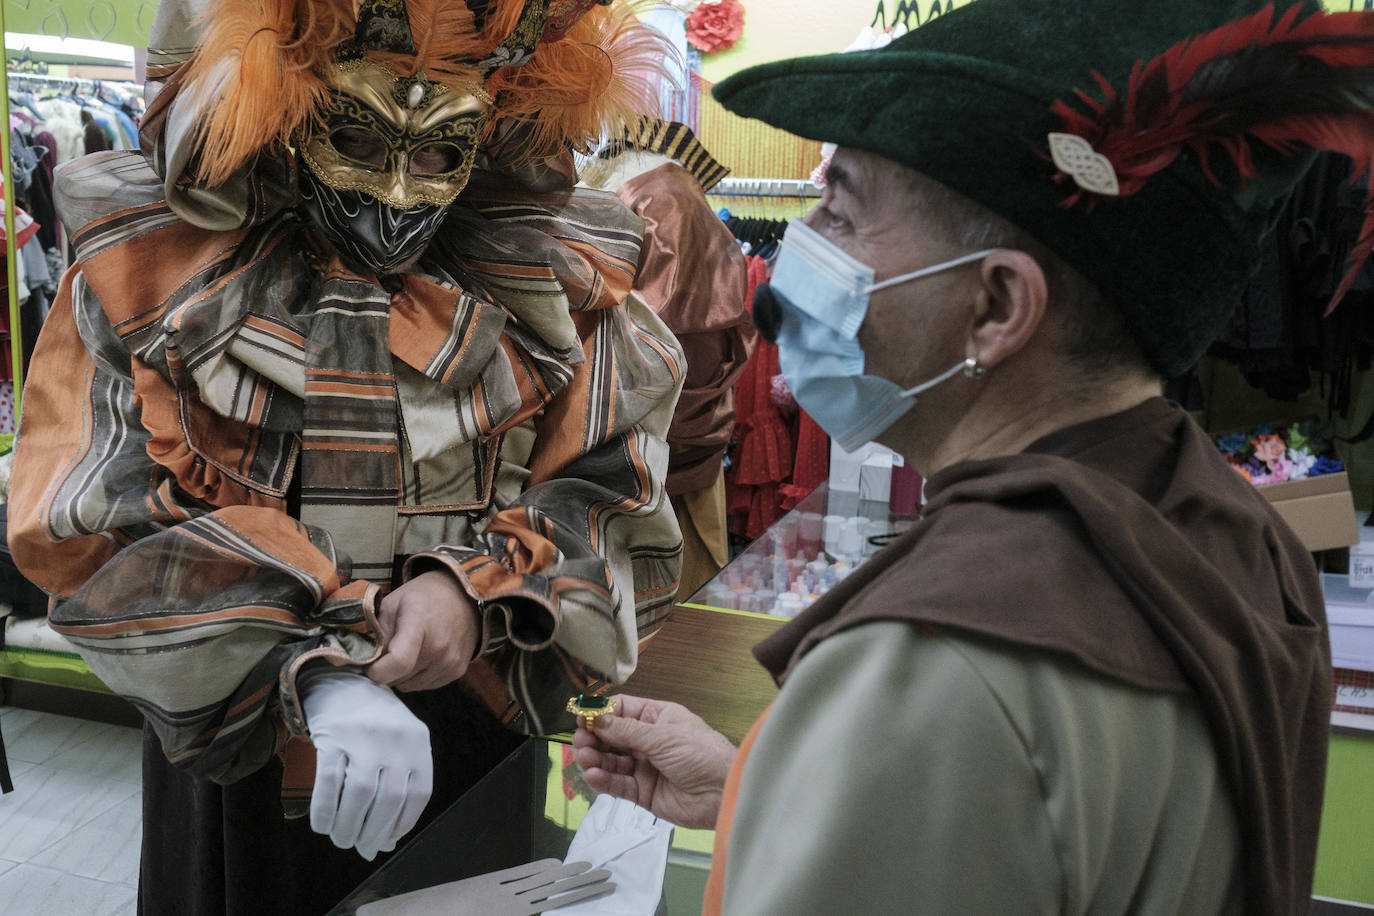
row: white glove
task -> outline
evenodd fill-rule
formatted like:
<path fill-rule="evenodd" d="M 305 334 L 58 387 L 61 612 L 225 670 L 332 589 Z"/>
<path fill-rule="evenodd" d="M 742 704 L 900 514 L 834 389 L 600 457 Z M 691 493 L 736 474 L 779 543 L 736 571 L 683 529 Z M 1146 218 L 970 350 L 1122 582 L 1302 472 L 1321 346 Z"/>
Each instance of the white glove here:
<path fill-rule="evenodd" d="M 629 801 L 603 794 L 597 797 L 577 830 L 564 862 L 588 862 L 592 868 L 608 868 L 616 889 L 609 895 L 558 908 L 559 916 L 653 916 L 662 894 L 668 849 L 674 825 Z"/>
<path fill-rule="evenodd" d="M 355 847 L 361 856 L 370 861 L 380 852 L 389 851 L 415 824 L 430 798 L 433 782 L 433 764 L 428 728 L 391 691 L 351 669 L 328 669 L 308 680 L 303 692 L 303 705 L 312 742 L 317 752 L 317 766 L 310 813 L 311 829 L 328 836 L 338 848 Z"/>

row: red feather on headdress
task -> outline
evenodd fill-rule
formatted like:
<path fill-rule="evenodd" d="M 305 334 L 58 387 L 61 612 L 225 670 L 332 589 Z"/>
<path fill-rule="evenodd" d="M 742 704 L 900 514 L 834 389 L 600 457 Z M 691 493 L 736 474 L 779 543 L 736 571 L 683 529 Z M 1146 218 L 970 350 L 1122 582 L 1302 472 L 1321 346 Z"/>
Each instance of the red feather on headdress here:
<path fill-rule="evenodd" d="M 1121 197 L 1137 193 L 1151 177 L 1172 164 L 1185 150 L 1192 152 L 1205 176 L 1219 184 L 1208 159 L 1218 150 L 1228 156 L 1243 179 L 1257 177 L 1251 144 L 1257 140 L 1285 156 L 1311 149 L 1338 152 L 1353 158 L 1355 178 L 1368 172 L 1374 163 L 1374 12 L 1316 13 L 1299 22 L 1300 7 L 1294 5 L 1275 23 L 1273 5 L 1207 33 L 1184 40 L 1149 61 L 1135 63 L 1123 97 L 1099 72 L 1093 74 L 1104 95 L 1102 102 L 1077 89 L 1075 95 L 1090 111 L 1085 114 L 1060 99 L 1051 107 L 1069 133 L 1085 139 L 1114 169 Z M 1349 255 L 1347 272 L 1327 309 L 1328 314 L 1340 301 L 1374 247 L 1374 190 L 1372 186 L 1361 235 Z M 1064 202 L 1067 207 L 1081 198 L 1081 191 Z"/>

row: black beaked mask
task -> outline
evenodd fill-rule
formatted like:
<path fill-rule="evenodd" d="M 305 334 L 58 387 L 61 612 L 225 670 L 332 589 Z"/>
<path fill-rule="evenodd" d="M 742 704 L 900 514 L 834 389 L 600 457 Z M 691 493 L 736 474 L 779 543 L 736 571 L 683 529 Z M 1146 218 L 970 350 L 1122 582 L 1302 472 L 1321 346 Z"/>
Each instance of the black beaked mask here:
<path fill-rule="evenodd" d="M 391 273 L 420 255 L 426 248 L 442 224 L 447 208 L 429 203 L 403 210 L 393 208 L 369 194 L 353 190 L 338 190 L 321 183 L 309 168 L 300 168 L 299 187 L 302 210 L 350 266 L 365 268 L 379 276 Z"/>

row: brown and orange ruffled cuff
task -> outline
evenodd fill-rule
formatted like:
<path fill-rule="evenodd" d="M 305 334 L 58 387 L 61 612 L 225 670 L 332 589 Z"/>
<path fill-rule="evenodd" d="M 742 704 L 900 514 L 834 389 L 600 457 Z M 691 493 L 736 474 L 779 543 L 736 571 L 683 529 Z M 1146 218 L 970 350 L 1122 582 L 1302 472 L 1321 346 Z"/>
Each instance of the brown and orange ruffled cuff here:
<path fill-rule="evenodd" d="M 495 558 L 472 550 L 439 547 L 433 550 L 413 555 L 406 560 L 402 570 L 403 582 L 434 569 L 442 569 L 450 573 L 476 605 L 480 627 L 478 647 L 475 657 L 494 653 L 508 643 L 523 651 L 540 651 L 552 645 L 559 619 L 557 599 L 546 578 L 538 575 L 513 573 Z"/>

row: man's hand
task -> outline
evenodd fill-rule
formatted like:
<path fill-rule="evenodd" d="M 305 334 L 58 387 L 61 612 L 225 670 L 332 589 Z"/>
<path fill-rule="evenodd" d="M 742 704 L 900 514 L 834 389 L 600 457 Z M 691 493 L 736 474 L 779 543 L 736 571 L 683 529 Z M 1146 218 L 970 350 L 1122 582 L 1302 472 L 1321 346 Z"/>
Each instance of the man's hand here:
<path fill-rule="evenodd" d="M 702 829 L 714 827 L 727 774 L 737 751 L 729 741 L 682 705 L 623 695 L 616 697 L 616 713 L 597 717 L 594 733 L 586 730 L 580 718 L 573 740 L 577 760 L 587 782 L 596 791 L 629 800 L 679 826 Z"/>
<path fill-rule="evenodd" d="M 389 639 L 386 652 L 366 669 L 368 676 L 377 683 L 405 691 L 437 689 L 456 680 L 464 674 L 477 648 L 479 625 L 475 606 L 452 575 L 446 571 L 434 570 L 417 576 L 383 597 L 378 608 L 379 623 Z"/>

